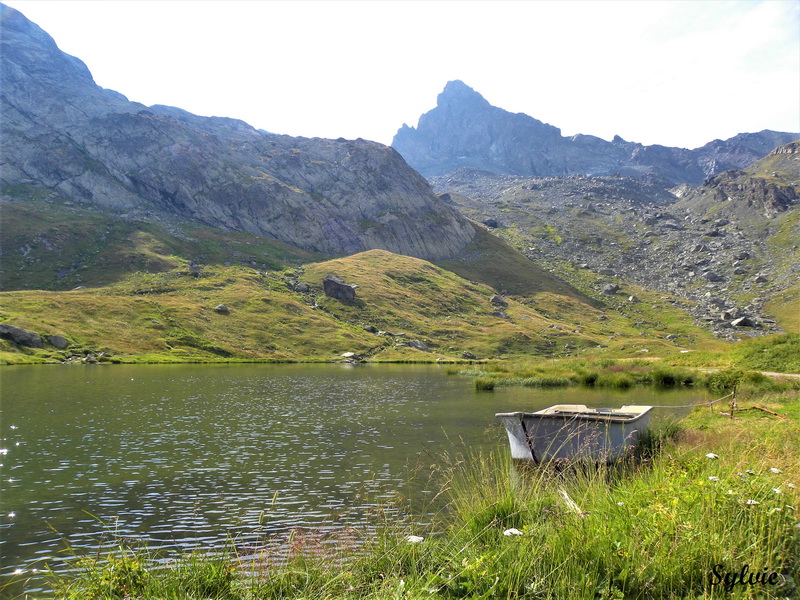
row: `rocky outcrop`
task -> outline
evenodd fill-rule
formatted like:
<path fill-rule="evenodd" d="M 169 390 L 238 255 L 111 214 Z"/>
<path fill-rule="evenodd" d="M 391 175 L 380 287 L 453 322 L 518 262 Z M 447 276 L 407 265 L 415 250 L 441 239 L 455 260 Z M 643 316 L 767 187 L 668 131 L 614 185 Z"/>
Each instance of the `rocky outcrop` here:
<path fill-rule="evenodd" d="M 500 174 L 540 176 L 603 175 L 657 176 L 674 183 L 700 183 L 710 175 L 732 168 L 742 168 L 765 155 L 774 147 L 796 139 L 798 134 L 765 131 L 738 135 L 725 141 L 717 140 L 693 150 L 628 142 L 617 136 L 610 142 L 591 135 L 562 136 L 560 129 L 521 113 L 515 114 L 491 105 L 478 93 L 461 81 L 450 81 L 438 98 L 437 107 L 421 116 L 416 127 L 402 126 L 395 136 L 392 144 L 412 166 L 425 176 L 438 176 L 466 166 Z"/>
<path fill-rule="evenodd" d="M 772 218 L 785 211 L 800 201 L 800 195 L 796 187 L 779 181 L 772 181 L 759 177 L 749 177 L 745 172 L 737 170 L 731 170 L 712 177 L 686 198 L 689 203 L 695 198 L 706 195 L 710 197 L 710 202 L 723 203 L 735 198 L 749 209 L 763 213 L 767 218 Z"/>
<path fill-rule="evenodd" d="M 186 219 L 223 229 L 249 232 L 275 238 L 298 247 L 327 254 L 349 254 L 376 248 L 426 259 L 446 259 L 457 255 L 473 238 L 476 231 L 468 221 L 434 195 L 425 180 L 410 168 L 394 149 L 372 142 L 299 138 L 267 134 L 235 119 L 198 117 L 180 109 L 162 106 L 146 107 L 96 85 L 83 62 L 60 51 L 51 37 L 16 11 L 2 5 L 2 133 L 3 139 L 0 182 L 8 190 L 21 184 L 49 190 L 94 208 L 142 219 Z"/>

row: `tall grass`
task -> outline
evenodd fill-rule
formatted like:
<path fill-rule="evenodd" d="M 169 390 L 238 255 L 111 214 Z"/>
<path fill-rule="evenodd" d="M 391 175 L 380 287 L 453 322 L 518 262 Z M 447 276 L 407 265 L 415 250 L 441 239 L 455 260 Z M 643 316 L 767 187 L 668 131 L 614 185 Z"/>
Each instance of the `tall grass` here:
<path fill-rule="evenodd" d="M 758 410 L 742 410 L 733 420 L 707 409 L 697 410 L 679 427 L 670 421 L 644 438 L 637 458 L 612 464 L 577 463 L 564 468 L 514 465 L 505 447 L 486 453 L 465 451 L 460 457 L 440 459 L 448 505 L 437 517 L 418 520 L 392 507 L 377 507 L 371 532 L 357 532 L 354 539 L 319 540 L 311 536 L 293 536 L 277 560 L 267 544 L 246 554 L 232 549 L 226 561 L 195 556 L 157 569 L 144 569 L 146 557 L 122 551 L 98 561 L 85 563 L 75 579 L 55 581 L 66 599 L 155 598 L 261 600 L 285 598 L 336 599 L 442 598 L 619 599 L 745 598 L 798 597 L 800 586 L 800 530 L 798 526 L 800 471 L 800 404 L 792 392 L 758 400 L 789 419 L 782 420 Z M 778 582 L 736 586 L 728 591 L 714 574 L 740 572 L 745 565 L 754 573 L 777 572 Z"/>

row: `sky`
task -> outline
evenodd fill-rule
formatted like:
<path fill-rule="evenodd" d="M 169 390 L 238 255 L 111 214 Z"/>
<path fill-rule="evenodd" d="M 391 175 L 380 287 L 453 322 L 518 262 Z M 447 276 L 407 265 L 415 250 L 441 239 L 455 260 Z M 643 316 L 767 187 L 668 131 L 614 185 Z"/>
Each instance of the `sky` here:
<path fill-rule="evenodd" d="M 354 139 L 359 137 L 389 144 L 401 124 L 416 126 L 420 115 L 432 109 L 447 81 L 461 79 L 494 105 L 513 112 L 521 112 L 562 129 L 562 135 L 589 134 L 609 140 L 615 135 L 640 143 L 695 148 L 712 140 L 764 129 L 800 132 L 800 0 L 732 1 L 723 0 L 655 1 L 403 1 L 283 1 L 139 0 L 87 1 L 10 0 L 6 2 L 48 32 L 62 50 L 83 60 L 100 86 L 118 91 L 137 103 L 174 105 L 199 115 L 233 117 L 270 132 L 299 136 Z"/>

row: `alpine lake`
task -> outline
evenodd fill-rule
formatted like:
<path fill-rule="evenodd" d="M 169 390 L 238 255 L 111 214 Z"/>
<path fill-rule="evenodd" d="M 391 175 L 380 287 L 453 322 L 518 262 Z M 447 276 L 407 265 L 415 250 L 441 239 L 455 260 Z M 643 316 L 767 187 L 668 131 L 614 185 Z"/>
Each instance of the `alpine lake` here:
<path fill-rule="evenodd" d="M 506 432 L 493 416 L 497 412 L 540 409 L 558 403 L 578 403 L 593 407 L 645 404 L 676 407 L 708 399 L 704 390 L 661 391 L 648 388 L 614 391 L 576 387 L 563 389 L 498 388 L 491 392 L 476 392 L 472 378 L 447 374 L 445 365 L 256 364 L 214 365 L 108 365 L 3 367 L 0 371 L 0 458 L 2 477 L 0 504 L 0 586 L 16 579 L 4 592 L 42 592 L 41 569 L 64 570 L 66 556 L 94 553 L 123 541 L 169 552 L 255 546 L 286 540 L 293 530 L 312 530 L 323 536 L 348 528 L 371 528 L 370 512 L 402 496 L 418 517 L 441 511 L 440 485 L 431 467 L 445 456 L 468 456 L 472 452 L 509 452 Z M 652 419 L 686 414 L 687 408 L 658 409 Z"/>

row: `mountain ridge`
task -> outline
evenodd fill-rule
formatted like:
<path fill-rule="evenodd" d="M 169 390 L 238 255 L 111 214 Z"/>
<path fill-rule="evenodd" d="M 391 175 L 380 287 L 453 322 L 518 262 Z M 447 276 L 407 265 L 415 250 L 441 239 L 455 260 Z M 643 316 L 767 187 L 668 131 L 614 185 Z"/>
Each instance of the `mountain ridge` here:
<path fill-rule="evenodd" d="M 128 101 L 123 95 L 97 86 L 83 62 L 60 51 L 51 37 L 16 10 L 2 5 L 2 110 L 3 160 L 0 166 L 0 181 L 7 196 L 19 185 L 33 186 L 72 198 L 79 203 L 133 218 L 183 217 L 195 222 L 232 231 L 248 231 L 280 240 L 307 250 L 334 255 L 378 248 L 426 259 L 444 259 L 457 255 L 475 236 L 475 226 L 435 196 L 426 181 L 408 166 L 395 149 L 365 140 L 329 140 L 266 134 L 239 120 L 216 117 L 199 117 L 177 108 L 161 106 L 148 107 Z"/>
<path fill-rule="evenodd" d="M 769 131 L 739 134 L 727 140 L 714 140 L 694 150 L 629 142 L 616 135 L 611 143 L 595 136 L 583 134 L 564 137 L 559 128 L 542 122 L 523 113 L 512 113 L 491 105 L 476 91 L 458 79 L 448 83 L 437 98 L 437 106 L 420 117 L 417 127 L 402 125 L 391 143 L 412 167 L 427 177 L 440 176 L 461 167 L 477 168 L 499 174 L 540 176 L 603 175 L 658 176 L 674 184 L 684 183 L 699 184 L 710 176 L 731 168 L 743 168 L 765 155 L 775 147 L 797 139 L 800 134 Z"/>

